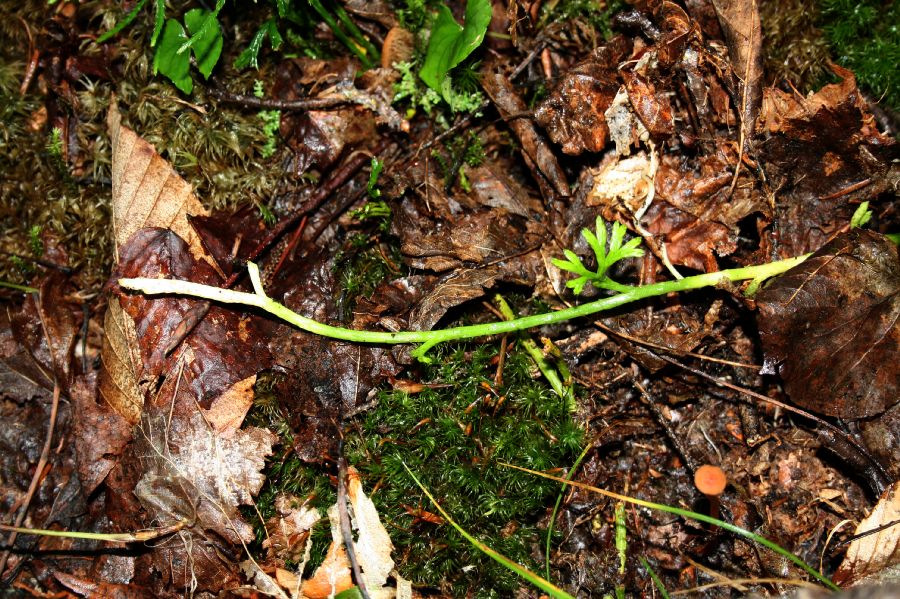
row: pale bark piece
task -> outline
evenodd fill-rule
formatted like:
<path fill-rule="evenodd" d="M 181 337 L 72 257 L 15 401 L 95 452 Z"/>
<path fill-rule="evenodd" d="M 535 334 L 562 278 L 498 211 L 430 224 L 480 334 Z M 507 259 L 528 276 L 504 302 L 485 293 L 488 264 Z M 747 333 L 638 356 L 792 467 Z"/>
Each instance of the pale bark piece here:
<path fill-rule="evenodd" d="M 140 420 L 144 399 L 139 384 L 139 378 L 142 368 L 134 322 L 130 316 L 122 309 L 118 298 L 111 296 L 104 319 L 104 334 L 101 355 L 102 367 L 99 377 L 99 393 L 101 398 L 117 413 L 128 421 L 132 426 Z"/>
<path fill-rule="evenodd" d="M 850 586 L 866 583 L 884 582 L 886 578 L 897 579 L 897 566 L 900 562 L 900 526 L 895 524 L 900 518 L 900 482 L 895 482 L 883 493 L 869 516 L 860 522 L 855 532 L 856 536 L 889 524 L 894 523 L 880 531 L 857 539 L 851 542 L 844 559 L 833 578 L 834 582 L 842 586 Z"/>
<path fill-rule="evenodd" d="M 112 102 L 107 120 L 112 144 L 112 211 L 117 261 L 118 251 L 138 229 L 145 227 L 161 227 L 170 229 L 187 242 L 193 255 L 199 260 L 206 257 L 198 236 L 188 222 L 187 217 L 208 214 L 194 194 L 191 185 L 181 178 L 168 162 L 159 155 L 151 144 L 141 138 L 132 130 L 121 124 L 121 115 L 115 102 Z"/>
<path fill-rule="evenodd" d="M 358 472 L 350 467 L 349 472 L 348 496 L 353 513 L 353 523 L 358 532 L 356 547 L 357 558 L 361 567 L 367 588 L 377 590 L 385 585 L 388 577 L 394 567 L 394 562 L 391 557 L 393 546 L 390 538 L 380 519 L 377 509 L 371 499 L 364 493 Z"/>

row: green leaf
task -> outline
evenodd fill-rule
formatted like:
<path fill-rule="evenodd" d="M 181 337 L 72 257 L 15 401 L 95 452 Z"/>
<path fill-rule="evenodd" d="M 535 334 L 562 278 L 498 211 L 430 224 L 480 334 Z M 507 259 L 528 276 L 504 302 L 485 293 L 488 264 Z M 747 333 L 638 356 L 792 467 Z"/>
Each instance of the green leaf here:
<path fill-rule="evenodd" d="M 221 27 L 214 14 L 209 11 L 200 8 L 188 11 L 184 16 L 185 25 L 189 31 L 198 34 L 192 48 L 197 64 L 198 69 L 207 80 L 220 57 L 223 45 L 223 39 Z"/>
<path fill-rule="evenodd" d="M 258 56 L 265 38 L 268 36 L 273 49 L 277 49 L 281 44 L 283 40 L 278 30 L 274 19 L 270 19 L 264 22 L 251 40 L 249 44 L 234 61 L 234 68 L 241 69 L 250 66 L 258 70 Z"/>
<path fill-rule="evenodd" d="M 862 227 L 866 225 L 872 217 L 873 213 L 869 208 L 869 202 L 864 200 L 858 207 L 851 218 L 850 224 L 850 228 L 853 229 Z"/>
<path fill-rule="evenodd" d="M 147 0 L 139 0 L 132 10 L 118 23 L 111 29 L 97 38 L 96 43 L 103 43 L 116 35 L 131 23 L 133 22 L 139 12 L 146 3 Z"/>
<path fill-rule="evenodd" d="M 177 53 L 180 46 L 188 39 L 184 29 L 178 21 L 173 19 L 167 19 L 154 56 L 153 66 L 154 74 L 158 72 L 169 78 L 179 90 L 187 94 L 192 91 L 193 84 L 190 74 L 190 53 Z"/>
<path fill-rule="evenodd" d="M 419 74 L 422 79 L 431 89 L 442 94 L 445 100 L 449 102 L 447 90 L 450 84 L 444 85 L 450 70 L 471 54 L 482 42 L 491 19 L 492 13 L 490 0 L 468 0 L 466 6 L 465 23 L 462 27 L 456 22 L 447 6 L 442 6 L 432 29 L 424 64 Z"/>
<path fill-rule="evenodd" d="M 155 47 L 159 36 L 163 28 L 165 19 L 165 0 L 155 0 L 155 6 L 154 29 L 151 38 L 151 47 Z"/>

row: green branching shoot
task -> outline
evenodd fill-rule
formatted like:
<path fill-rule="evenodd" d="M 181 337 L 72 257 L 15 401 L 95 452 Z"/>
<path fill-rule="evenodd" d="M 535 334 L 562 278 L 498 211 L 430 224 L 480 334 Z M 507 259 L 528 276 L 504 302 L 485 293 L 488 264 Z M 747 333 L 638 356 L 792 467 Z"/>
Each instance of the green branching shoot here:
<path fill-rule="evenodd" d="M 595 272 L 588 269 L 574 252 L 568 249 L 564 250 L 565 260 L 553 258 L 552 262 L 557 268 L 577 274 L 578 277 L 567 282 L 567 287 L 571 288 L 576 295 L 580 295 L 588 282 L 597 289 L 607 289 L 617 291 L 626 291 L 628 287 L 621 285 L 608 277 L 608 271 L 617 262 L 626 258 L 643 256 L 644 252 L 637 247 L 641 242 L 641 238 L 637 237 L 622 245 L 627 228 L 619 222 L 613 222 L 608 249 L 607 248 L 607 229 L 602 217 L 598 216 L 595 225 L 596 234 L 585 227 L 582 231 L 582 235 L 595 254 L 597 264 Z"/>

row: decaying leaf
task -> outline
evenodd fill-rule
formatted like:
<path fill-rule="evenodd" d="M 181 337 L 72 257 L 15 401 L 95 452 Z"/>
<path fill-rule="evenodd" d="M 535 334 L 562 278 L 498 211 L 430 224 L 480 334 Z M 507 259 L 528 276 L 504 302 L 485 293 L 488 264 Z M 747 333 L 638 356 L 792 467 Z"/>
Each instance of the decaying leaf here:
<path fill-rule="evenodd" d="M 249 503 L 265 481 L 261 471 L 276 439 L 275 435 L 265 429 L 253 428 L 237 431 L 228 439 L 219 435 L 197 410 L 190 418 L 170 418 L 167 410 L 155 409 L 143 416 L 136 438 L 144 469 L 143 474 L 134 491 L 155 522 L 170 525 L 184 519 L 208 530 L 213 530 L 232 543 L 250 542 L 253 538 L 252 528 L 244 522 L 236 507 Z"/>
<path fill-rule="evenodd" d="M 205 256 L 205 252 L 199 242 L 199 238 L 187 221 L 187 215 L 205 215 L 206 211 L 194 194 L 192 189 L 156 151 L 153 146 L 141 138 L 132 130 L 121 124 L 121 116 L 117 104 L 113 103 L 109 111 L 108 122 L 112 147 L 112 214 L 117 257 L 118 250 L 141 227 L 167 227 L 186 241 L 194 257 L 199 259 Z"/>
<path fill-rule="evenodd" d="M 745 150 L 749 147 L 750 139 L 760 107 L 762 91 L 762 31 L 758 7 L 756 0 L 712 0 L 728 47 L 733 73 L 733 83 L 735 94 L 739 101 L 741 116 L 741 137 Z"/>
<path fill-rule="evenodd" d="M 522 150 L 560 196 L 570 196 L 570 190 L 564 173 L 544 136 L 538 132 L 530 121 L 518 117 L 527 111 L 527 105 L 518 94 L 509 79 L 501 73 L 486 73 L 482 79 L 482 85 L 522 145 Z"/>
<path fill-rule="evenodd" d="M 139 386 L 139 373 L 143 371 L 133 319 L 122 310 L 118 297 L 112 297 L 109 302 L 104 319 L 104 335 L 101 356 L 103 367 L 100 375 L 99 394 L 111 408 L 133 425 L 139 421 L 144 401 L 143 394 Z"/>
<path fill-rule="evenodd" d="M 853 586 L 866 583 L 897 582 L 900 577 L 897 567 L 900 562 L 900 526 L 896 525 L 900 517 L 900 483 L 894 482 L 881 496 L 869 516 L 861 521 L 854 532 L 858 535 L 892 524 L 880 531 L 854 540 L 849 546 L 843 561 L 833 577 L 834 582 L 842 586 Z"/>
<path fill-rule="evenodd" d="M 771 188 L 778 190 L 772 235 L 778 241 L 773 245 L 784 259 L 818 249 L 850 219 L 859 202 L 867 200 L 877 201 L 880 196 L 895 193 L 900 186 L 900 147 L 892 137 L 878 131 L 851 72 L 833 64 L 832 69 L 842 80 L 806 97 L 772 88 L 766 88 L 757 126 L 757 143 L 753 153 L 759 156 Z"/>
<path fill-rule="evenodd" d="M 774 281 L 758 295 L 760 333 L 765 354 L 764 372 L 781 374 L 791 401 L 813 412 L 844 418 L 860 418 L 879 414 L 900 400 L 900 361 L 897 356 L 900 342 L 900 269 L 897 246 L 879 234 L 856 229 L 838 237 L 800 265 Z"/>
<path fill-rule="evenodd" d="M 616 74 L 616 67 L 627 54 L 629 48 L 625 38 L 615 37 L 607 45 L 595 50 L 591 57 L 569 70 L 535 111 L 535 120 L 546 129 L 551 139 L 561 146 L 565 154 L 580 154 L 585 151 L 597 152 L 603 149 L 608 140 L 609 132 L 604 113 L 612 103 L 620 87 Z"/>

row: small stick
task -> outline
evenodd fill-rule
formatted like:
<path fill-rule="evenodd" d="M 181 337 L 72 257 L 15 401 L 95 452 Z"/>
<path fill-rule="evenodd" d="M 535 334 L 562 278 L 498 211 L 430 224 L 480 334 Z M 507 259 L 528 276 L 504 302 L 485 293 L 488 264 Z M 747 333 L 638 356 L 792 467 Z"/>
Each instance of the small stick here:
<path fill-rule="evenodd" d="M 338 454 L 338 493 L 337 502 L 342 536 L 353 576 L 361 595 L 365 599 L 370 599 L 361 571 L 355 550 L 350 519 L 348 511 L 347 482 L 348 471 L 346 459 L 343 455 L 343 437 L 339 441 Z"/>
<path fill-rule="evenodd" d="M 238 105 L 251 108 L 266 109 L 273 109 L 291 112 L 296 111 L 321 110 L 345 106 L 353 104 L 349 99 L 338 97 L 314 98 L 303 98 L 295 100 L 281 100 L 265 98 L 260 98 L 250 95 L 231 94 L 217 88 L 210 88 L 209 93 L 222 103 Z"/>

